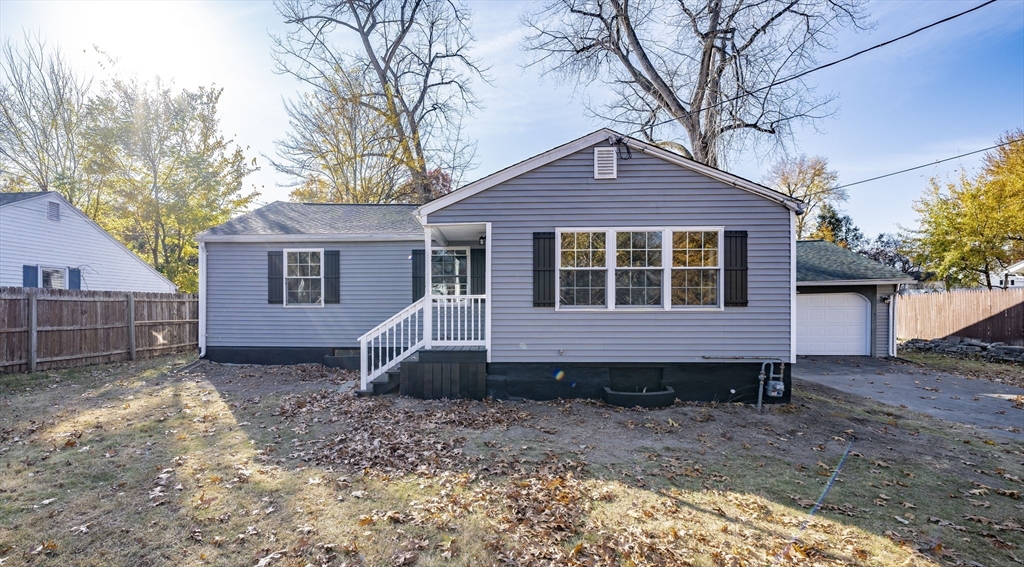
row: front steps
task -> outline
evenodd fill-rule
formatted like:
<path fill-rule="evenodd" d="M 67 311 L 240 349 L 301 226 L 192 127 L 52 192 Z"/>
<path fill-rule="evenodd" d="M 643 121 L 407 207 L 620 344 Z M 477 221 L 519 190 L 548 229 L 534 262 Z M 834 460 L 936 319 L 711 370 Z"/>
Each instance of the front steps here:
<path fill-rule="evenodd" d="M 384 395 L 394 393 L 423 399 L 462 398 L 483 399 L 486 395 L 486 369 L 487 351 L 481 347 L 436 347 L 432 349 L 423 349 L 411 355 L 395 367 L 371 382 L 368 390 L 357 390 L 358 396 Z"/>

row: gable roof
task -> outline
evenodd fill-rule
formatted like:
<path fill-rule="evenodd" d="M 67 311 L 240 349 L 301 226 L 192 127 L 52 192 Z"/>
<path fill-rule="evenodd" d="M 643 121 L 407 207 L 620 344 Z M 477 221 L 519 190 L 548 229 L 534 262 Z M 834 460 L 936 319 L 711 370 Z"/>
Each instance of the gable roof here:
<path fill-rule="evenodd" d="M 604 128 L 520 162 L 467 185 L 459 189 L 419 207 L 416 214 L 421 218 L 480 192 L 572 154 L 612 138 L 621 139 L 629 148 L 664 160 L 694 172 L 702 174 L 726 184 L 752 193 L 778 203 L 800 214 L 805 210 L 802 201 L 727 172 L 700 163 L 680 155 L 624 135 L 610 129 Z"/>
<path fill-rule="evenodd" d="M 1010 265 L 1006 269 L 1005 273 L 1009 274 L 1024 273 L 1024 260 Z"/>
<path fill-rule="evenodd" d="M 915 281 L 910 276 L 830 242 L 822 240 L 806 240 L 797 242 L 797 255 L 796 264 L 798 285 L 832 285 L 847 284 L 852 285 L 909 283 Z"/>
<path fill-rule="evenodd" d="M 422 240 L 424 236 L 423 228 L 414 215 L 417 205 L 394 204 L 388 205 L 298 203 L 277 201 L 202 232 L 197 236 L 197 240 L 207 242 L 230 241 L 361 240 Z"/>
<path fill-rule="evenodd" d="M 66 205 L 67 209 L 91 225 L 104 236 L 152 273 L 165 282 L 174 290 L 178 289 L 177 285 L 172 282 L 137 254 L 108 232 L 86 214 L 75 206 L 58 192 L 52 191 L 42 192 L 0 193 L 0 206 L 13 204 L 44 196 L 56 198 Z"/>
<path fill-rule="evenodd" d="M 0 206 L 2 206 L 37 197 L 51 192 L 44 192 L 40 191 L 38 192 L 28 192 L 6 193 L 0 193 Z"/>

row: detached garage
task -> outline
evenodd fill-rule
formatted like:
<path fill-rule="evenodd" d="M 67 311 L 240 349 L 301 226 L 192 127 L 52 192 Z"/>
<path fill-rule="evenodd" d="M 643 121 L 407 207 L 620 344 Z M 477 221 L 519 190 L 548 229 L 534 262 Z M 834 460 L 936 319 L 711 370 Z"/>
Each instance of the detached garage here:
<path fill-rule="evenodd" d="M 797 241 L 796 351 L 798 355 L 857 355 L 881 357 L 895 355 L 893 307 L 892 301 L 899 284 L 910 283 L 914 280 L 904 274 L 837 245 L 821 240 Z"/>

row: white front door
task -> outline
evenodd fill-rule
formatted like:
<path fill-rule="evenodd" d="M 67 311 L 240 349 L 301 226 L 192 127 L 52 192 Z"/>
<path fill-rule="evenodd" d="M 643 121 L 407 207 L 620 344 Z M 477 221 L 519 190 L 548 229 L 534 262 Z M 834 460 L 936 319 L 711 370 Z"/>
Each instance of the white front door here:
<path fill-rule="evenodd" d="M 802 293 L 797 295 L 796 348 L 798 355 L 870 355 L 870 302 L 862 295 L 855 293 L 833 293 L 811 294 Z"/>

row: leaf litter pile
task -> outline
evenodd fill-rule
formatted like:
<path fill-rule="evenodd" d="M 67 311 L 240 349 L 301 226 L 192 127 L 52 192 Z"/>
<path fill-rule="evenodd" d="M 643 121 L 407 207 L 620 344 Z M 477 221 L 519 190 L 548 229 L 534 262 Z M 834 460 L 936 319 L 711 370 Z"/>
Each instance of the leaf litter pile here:
<path fill-rule="evenodd" d="M 804 384 L 794 405 L 771 408 L 761 414 L 746 406 L 682 404 L 661 410 L 621 409 L 590 401 L 522 402 L 424 401 L 398 397 L 358 398 L 351 393 L 354 375 L 313 365 L 290 367 L 231 366 L 166 359 L 0 380 L 0 565 L 220 565 L 291 566 L 418 565 L 737 566 L 782 565 L 1013 565 L 1024 559 L 1022 447 L 958 427 L 938 429 L 914 415 Z M 836 484 L 813 519 L 807 516 L 852 435 L 856 445 Z"/>

